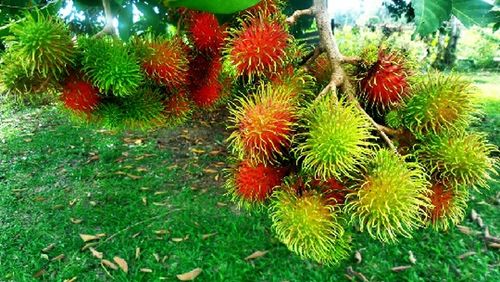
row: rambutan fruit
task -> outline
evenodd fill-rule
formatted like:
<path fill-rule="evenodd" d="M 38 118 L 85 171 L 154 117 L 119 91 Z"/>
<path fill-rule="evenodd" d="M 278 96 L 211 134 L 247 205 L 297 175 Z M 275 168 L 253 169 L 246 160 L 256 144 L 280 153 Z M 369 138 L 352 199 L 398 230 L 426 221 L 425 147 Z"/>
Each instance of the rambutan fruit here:
<path fill-rule="evenodd" d="M 217 19 L 214 14 L 206 12 L 197 12 L 193 11 L 189 13 L 188 27 L 189 33 L 192 40 L 196 48 L 203 53 L 213 55 L 219 54 L 224 43 L 225 35 L 225 28 L 219 24 Z"/>
<path fill-rule="evenodd" d="M 72 75 L 67 78 L 64 84 L 62 93 L 61 100 L 64 104 L 66 108 L 79 112 L 87 113 L 87 114 L 91 112 L 99 105 L 101 98 L 99 95 L 99 90 L 95 87 L 89 82 L 76 75 Z"/>
<path fill-rule="evenodd" d="M 319 188 L 319 190 L 327 202 L 329 204 L 334 206 L 337 205 L 342 205 L 345 203 L 345 199 L 348 191 L 347 187 L 341 182 L 333 178 L 332 178 L 325 181 L 317 179 L 312 181 L 311 186 Z"/>
<path fill-rule="evenodd" d="M 287 168 L 261 164 L 253 165 L 244 159 L 243 161 L 239 162 L 236 168 L 230 171 L 231 175 L 228 176 L 226 183 L 226 187 L 233 198 L 240 206 L 249 207 L 262 204 L 270 197 L 275 188 L 279 187 L 281 184 L 288 171 Z"/>
<path fill-rule="evenodd" d="M 438 182 L 431 187 L 432 193 L 430 196 L 432 206 L 428 210 L 430 221 L 430 223 L 435 230 L 447 230 L 451 226 L 459 224 L 465 218 L 465 210 L 467 206 L 467 202 L 469 197 L 467 190 L 462 187 L 454 188 L 450 188 L 443 184 Z"/>
<path fill-rule="evenodd" d="M 448 132 L 437 135 L 429 135 L 417 145 L 416 153 L 421 161 L 432 175 L 438 179 L 453 186 L 462 185 L 477 187 L 488 187 L 487 181 L 491 179 L 490 173 L 497 173 L 495 169 L 496 166 L 495 159 L 490 155 L 497 150 L 496 146 L 488 144 L 484 134 L 476 133 L 455 133 Z"/>
<path fill-rule="evenodd" d="M 344 177 L 349 177 L 361 167 L 372 153 L 370 141 L 375 138 L 371 133 L 372 128 L 370 123 L 365 116 L 361 114 L 354 104 L 342 100 L 336 104 L 330 95 L 324 95 L 326 96 L 312 104 L 305 111 L 303 124 L 304 132 L 299 134 L 298 144 L 294 151 L 302 165 L 302 170 L 312 176 L 326 181 L 331 178 L 340 179 Z"/>
<path fill-rule="evenodd" d="M 362 232 L 366 230 L 370 236 L 383 242 L 396 242 L 398 236 L 411 237 L 411 233 L 414 229 L 423 226 L 426 216 L 426 209 L 430 207 L 430 204 L 427 176 L 418 163 L 407 161 L 405 157 L 401 157 L 388 149 L 380 149 L 375 155 L 366 168 L 362 178 L 352 187 L 354 192 L 348 193 L 344 212 L 351 215 L 351 221 L 356 222 Z"/>
<path fill-rule="evenodd" d="M 167 98 L 164 102 L 165 109 L 163 113 L 166 119 L 165 123 L 170 126 L 176 126 L 185 122 L 188 118 L 192 112 L 192 106 L 187 96 L 183 91 L 178 93 L 174 94 Z"/>
<path fill-rule="evenodd" d="M 401 111 L 403 122 L 405 126 L 415 134 L 419 135 L 429 133 L 438 133 L 442 131 L 451 130 L 460 131 L 468 127 L 471 122 L 475 120 L 474 116 L 477 112 L 477 105 L 474 90 L 469 82 L 455 75 L 447 75 L 434 72 L 420 78 L 412 87 L 413 96 L 406 103 L 405 107 Z"/>
<path fill-rule="evenodd" d="M 386 125 L 392 128 L 399 128 L 403 126 L 403 123 L 402 118 L 400 112 L 396 110 L 392 110 L 386 114 L 384 118 Z"/>
<path fill-rule="evenodd" d="M 322 196 L 315 191 L 307 191 L 298 196 L 293 190 L 283 187 L 273 193 L 271 200 L 270 209 L 270 215 L 272 222 L 272 227 L 279 241 L 286 245 L 288 249 L 305 259 L 311 259 L 322 264 L 333 265 L 337 264 L 348 256 L 350 247 L 344 231 L 342 218 L 340 209 L 328 204 Z"/>
<path fill-rule="evenodd" d="M 222 84 L 218 81 L 213 81 L 199 87 L 191 91 L 191 98 L 196 105 L 201 108 L 209 108 L 214 106 L 221 97 L 222 92 L 223 88 Z"/>
<path fill-rule="evenodd" d="M 274 72 L 283 65 L 286 58 L 286 48 L 289 46 L 290 36 L 283 24 L 277 20 L 255 18 L 248 22 L 243 21 L 240 29 L 233 32 L 229 45 L 228 53 L 230 61 L 235 65 L 239 76 L 246 76 L 251 79 L 256 76 L 260 76 Z"/>
<path fill-rule="evenodd" d="M 164 125 L 165 119 L 163 114 L 165 109 L 162 95 L 158 91 L 147 88 L 145 88 L 140 91 L 130 96 L 124 97 L 113 97 L 103 101 L 94 113 L 97 120 L 105 127 L 113 129 L 137 129 L 146 130 Z"/>
<path fill-rule="evenodd" d="M 294 69 L 293 65 L 288 65 L 279 72 L 273 73 L 269 76 L 269 80 L 273 85 L 283 87 L 284 89 L 288 89 L 290 93 L 290 97 L 298 100 L 302 100 L 304 98 L 312 97 L 312 90 L 314 87 L 314 82 L 313 78 L 302 69 Z"/>
<path fill-rule="evenodd" d="M 93 85 L 99 88 L 102 94 L 110 94 L 123 97 L 124 96 L 134 95 L 138 90 L 144 79 L 139 65 L 135 57 L 129 53 L 124 43 L 116 39 L 105 37 L 103 38 L 80 38 L 78 43 L 82 53 L 82 68 L 85 73 L 90 79 Z"/>
<path fill-rule="evenodd" d="M 400 103 L 405 97 L 409 95 L 409 86 L 407 81 L 408 73 L 402 55 L 395 52 L 387 52 L 384 50 L 379 50 L 378 59 L 370 68 L 360 83 L 362 95 L 370 105 L 378 109 L 382 109 L 391 108 L 400 104 Z"/>
<path fill-rule="evenodd" d="M 27 14 L 23 20 L 16 22 L 10 26 L 10 31 L 11 35 L 5 37 L 5 45 L 8 46 L 8 50 L 19 63 L 22 67 L 27 77 L 38 76 L 45 78 L 50 77 L 58 79 L 66 72 L 67 67 L 73 64 L 75 55 L 74 45 L 68 28 L 61 19 L 51 16 L 46 16 L 38 11 L 34 14 Z"/>
<path fill-rule="evenodd" d="M 246 15 L 252 17 L 259 17 L 266 18 L 272 15 L 274 15 L 281 12 L 280 8 L 282 4 L 280 0 L 260 0 L 257 4 L 243 11 L 243 15 Z"/>
<path fill-rule="evenodd" d="M 182 87 L 187 83 L 189 66 L 189 61 L 182 42 L 179 38 L 168 40 L 149 38 L 146 43 L 146 46 L 152 50 L 151 55 L 144 58 L 141 64 L 148 77 L 160 84 L 165 86 L 172 91 L 177 90 Z"/>
<path fill-rule="evenodd" d="M 322 53 L 324 54 L 319 55 L 313 62 L 308 69 L 312 76 L 316 79 L 317 83 L 322 84 L 326 84 L 330 82 L 333 71 L 332 65 L 331 64 L 326 53 Z"/>
<path fill-rule="evenodd" d="M 296 103 L 290 97 L 288 92 L 279 87 L 268 84 L 266 85 L 261 85 L 257 93 L 254 95 L 240 99 L 240 105 L 231 107 L 230 128 L 234 130 L 228 139 L 233 152 L 243 159 L 247 159 L 251 164 L 262 163 L 274 163 L 290 146 L 297 118 L 297 110 Z"/>

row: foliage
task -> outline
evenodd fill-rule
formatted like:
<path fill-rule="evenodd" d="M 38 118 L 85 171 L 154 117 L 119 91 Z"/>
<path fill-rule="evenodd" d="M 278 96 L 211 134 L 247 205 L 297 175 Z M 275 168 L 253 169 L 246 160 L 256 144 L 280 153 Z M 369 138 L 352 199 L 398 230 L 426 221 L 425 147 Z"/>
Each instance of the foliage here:
<path fill-rule="evenodd" d="M 495 58 L 500 56 L 498 49 L 498 45 L 500 44 L 500 38 L 498 33 L 493 33 L 489 30 L 477 27 L 473 27 L 462 31 L 461 38 L 458 43 L 457 50 L 457 56 L 466 60 L 472 60 L 473 64 L 471 68 L 467 69 L 466 66 L 461 67 L 460 65 L 456 66 L 460 70 L 481 69 L 492 69 L 498 67 L 498 62 L 495 62 Z"/>

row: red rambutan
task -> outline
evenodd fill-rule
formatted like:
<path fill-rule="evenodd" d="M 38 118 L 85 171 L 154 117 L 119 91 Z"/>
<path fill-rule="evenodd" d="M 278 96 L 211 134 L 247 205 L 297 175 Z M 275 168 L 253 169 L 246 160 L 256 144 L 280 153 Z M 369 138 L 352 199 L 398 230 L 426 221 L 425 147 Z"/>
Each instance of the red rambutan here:
<path fill-rule="evenodd" d="M 217 19 L 214 14 L 209 13 L 205 12 L 194 12 L 194 11 L 190 13 L 190 18 L 188 22 L 189 26 L 189 31 L 194 44 L 198 50 L 204 53 L 214 55 L 219 53 L 224 43 L 225 32 L 225 28 L 219 24 Z"/>
<path fill-rule="evenodd" d="M 180 92 L 171 96 L 164 101 L 165 109 L 163 113 L 167 120 L 170 125 L 174 126 L 185 121 L 192 110 L 191 105 L 184 92 Z"/>
<path fill-rule="evenodd" d="M 71 75 L 66 81 L 62 92 L 61 99 L 67 108 L 71 109 L 71 110 L 83 112 L 88 114 L 92 111 L 99 105 L 100 101 L 99 91 L 97 87 L 94 87 L 91 83 L 87 81 L 77 77 L 76 75 Z"/>
<path fill-rule="evenodd" d="M 206 84 L 211 83 L 218 80 L 221 73 L 222 67 L 221 56 L 210 57 L 212 58 L 207 57 L 202 54 L 197 54 L 191 61 L 189 65 L 189 77 L 191 88 L 196 88 L 202 85 Z"/>
<path fill-rule="evenodd" d="M 347 193 L 347 189 L 342 183 L 335 179 L 331 178 L 326 181 L 316 180 L 312 180 L 312 186 L 320 188 L 321 192 L 323 196 L 326 200 L 328 204 L 333 205 L 340 205 L 344 204 Z"/>
<path fill-rule="evenodd" d="M 402 56 L 393 52 L 387 53 L 383 50 L 380 50 L 378 56 L 378 60 L 368 71 L 366 76 L 361 81 L 361 89 L 366 100 L 373 106 L 384 109 L 398 104 L 403 98 L 409 94 L 409 86 L 407 80 L 408 74 Z"/>
<path fill-rule="evenodd" d="M 167 41 L 149 42 L 147 46 L 153 50 L 152 54 L 143 62 L 142 66 L 147 75 L 157 82 L 166 86 L 172 90 L 178 89 L 179 88 L 186 84 L 188 76 L 188 59 L 182 42 L 179 38 Z"/>
<path fill-rule="evenodd" d="M 237 31 L 230 45 L 229 55 L 231 61 L 236 67 L 238 75 L 245 75 L 250 77 L 263 75 L 275 72 L 284 64 L 284 60 L 286 56 L 286 49 L 289 44 L 290 35 L 285 29 L 283 25 L 277 21 L 271 21 L 264 19 L 256 18 L 248 23 L 243 21 L 241 30 Z"/>
<path fill-rule="evenodd" d="M 431 187 L 432 193 L 430 197 L 432 206 L 433 206 L 428 212 L 431 221 L 430 222 L 435 230 L 445 230 L 452 226 L 457 224 L 462 221 L 465 215 L 465 209 L 466 209 L 469 196 L 465 187 L 458 186 L 456 187 L 449 187 L 444 184 L 438 182 Z"/>
<path fill-rule="evenodd" d="M 434 207 L 431 212 L 431 218 L 432 222 L 436 222 L 443 216 L 446 214 L 452 202 L 453 196 L 453 192 L 451 189 L 447 189 L 444 185 L 440 183 L 435 183 L 432 187 L 433 194 L 430 196 L 431 202 Z"/>
<path fill-rule="evenodd" d="M 221 96 L 221 94 L 223 87 L 219 81 L 213 81 L 200 86 L 196 88 L 191 91 L 191 98 L 196 105 L 203 108 L 209 108 L 215 105 Z"/>
<path fill-rule="evenodd" d="M 254 17 L 259 16 L 263 18 L 266 18 L 270 16 L 279 12 L 279 5 L 278 0 L 261 0 L 260 2 L 253 6 L 245 10 L 244 9 L 244 13 Z"/>
<path fill-rule="evenodd" d="M 278 187 L 281 183 L 287 172 L 287 169 L 280 167 L 267 166 L 263 164 L 259 164 L 255 166 L 251 166 L 247 161 L 242 161 L 238 166 L 235 172 L 234 179 L 234 194 L 244 200 L 251 202 L 264 202 L 272 193 L 275 187 Z"/>

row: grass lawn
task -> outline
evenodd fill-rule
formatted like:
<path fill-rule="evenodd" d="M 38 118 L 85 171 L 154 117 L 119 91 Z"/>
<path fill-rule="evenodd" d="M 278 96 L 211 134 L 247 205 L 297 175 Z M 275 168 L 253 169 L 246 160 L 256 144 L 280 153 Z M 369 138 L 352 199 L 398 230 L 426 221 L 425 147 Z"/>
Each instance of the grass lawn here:
<path fill-rule="evenodd" d="M 266 213 L 240 211 L 232 204 L 222 188 L 225 154 L 223 141 L 226 136 L 220 125 L 216 126 L 210 118 L 173 130 L 164 130 L 150 134 L 98 131 L 75 125 L 53 107 L 12 113 L 0 112 L 0 281 L 60 281 L 77 277 L 77 281 L 99 281 L 115 279 L 119 281 L 177 281 L 176 275 L 199 268 L 203 270 L 196 281 L 342 281 L 352 279 L 362 281 L 360 273 L 370 281 L 500 281 L 500 250 L 489 247 L 482 238 L 482 229 L 467 216 L 461 232 L 457 227 L 443 234 L 427 229 L 417 231 L 412 239 L 402 239 L 398 244 L 384 245 L 352 230 L 353 247 L 352 256 L 339 266 L 327 267 L 298 258 L 273 238 Z M 484 95 L 486 115 L 477 127 L 489 133 L 490 141 L 499 146 L 500 96 L 498 85 L 499 76 L 482 75 L 475 78 Z M 492 235 L 500 235 L 500 184 L 492 182 L 490 190 L 473 194 L 468 213 L 473 209 L 480 215 Z M 83 241 L 79 234 L 102 235 L 99 241 L 90 241 L 92 247 L 110 262 L 115 255 L 128 261 L 128 273 L 102 266 Z M 246 261 L 245 257 L 259 250 L 268 252 L 261 257 Z M 390 269 L 399 266 L 412 266 L 405 270 L 397 272 Z M 356 249 L 363 255 L 359 264 L 354 257 Z M 410 250 L 417 262 L 413 266 L 409 260 Z"/>

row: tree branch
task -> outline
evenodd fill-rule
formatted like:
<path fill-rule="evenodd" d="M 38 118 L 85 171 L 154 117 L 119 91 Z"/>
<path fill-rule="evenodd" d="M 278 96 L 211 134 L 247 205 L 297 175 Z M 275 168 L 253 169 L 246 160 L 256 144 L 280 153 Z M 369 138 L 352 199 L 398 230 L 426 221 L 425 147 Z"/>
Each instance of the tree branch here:
<path fill-rule="evenodd" d="M 286 19 L 286 22 L 290 25 L 294 25 L 300 17 L 305 16 L 310 16 L 314 15 L 315 11 L 314 12 L 314 7 L 312 7 L 307 9 L 301 10 L 296 10 L 291 16 Z"/>
<path fill-rule="evenodd" d="M 99 38 L 107 34 L 111 35 L 116 36 L 116 31 L 113 25 L 113 15 L 111 9 L 110 1 L 108 0 L 102 0 L 102 2 L 104 10 L 106 22 L 104 27 L 100 32 L 95 35 L 96 38 Z"/>
<path fill-rule="evenodd" d="M 355 89 L 346 75 L 341 65 L 343 63 L 356 63 L 361 59 L 344 57 L 341 53 L 332 31 L 332 30 L 327 13 L 328 9 L 326 0 L 314 0 L 312 9 L 314 13 L 320 37 L 321 45 L 325 50 L 333 70 L 331 79 L 327 86 L 321 91 L 316 99 L 317 100 L 324 96 L 331 90 L 335 91 L 337 87 L 342 87 L 343 91 L 350 101 L 354 103 L 361 112 L 372 124 L 382 138 L 393 151 L 397 152 L 396 148 L 386 133 L 395 133 L 396 131 L 388 128 L 377 123 L 362 107 L 355 95 Z M 336 97 L 334 94 L 332 97 Z"/>

